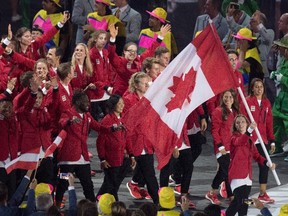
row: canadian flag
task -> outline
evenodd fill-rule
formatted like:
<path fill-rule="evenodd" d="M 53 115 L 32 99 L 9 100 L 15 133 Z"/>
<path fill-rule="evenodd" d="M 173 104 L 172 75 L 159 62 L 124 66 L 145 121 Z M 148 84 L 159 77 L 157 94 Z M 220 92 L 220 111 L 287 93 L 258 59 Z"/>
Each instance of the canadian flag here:
<path fill-rule="evenodd" d="M 175 58 L 154 82 L 136 106 L 129 109 L 125 116 L 124 121 L 129 133 L 145 135 L 153 145 L 158 162 L 158 170 L 167 164 L 177 143 L 182 142 L 181 133 L 183 126 L 188 115 L 195 109 L 204 102 L 227 89 L 238 86 L 234 76 L 232 68 L 228 60 L 226 52 L 223 48 L 219 37 L 213 24 L 210 24 Z"/>
<path fill-rule="evenodd" d="M 6 164 L 5 167 L 7 174 L 9 174 L 12 170 L 17 169 L 32 170 L 36 169 L 39 160 L 40 152 L 41 147 L 37 147 L 39 148 L 32 149 L 28 152 L 21 154 L 20 156 Z"/>
<path fill-rule="evenodd" d="M 63 142 L 65 139 L 67 135 L 67 132 L 65 130 L 61 130 L 60 132 L 51 145 L 47 148 L 45 152 L 44 157 L 47 157 L 53 153 L 57 148 L 61 148 L 61 144 L 63 144 Z"/>

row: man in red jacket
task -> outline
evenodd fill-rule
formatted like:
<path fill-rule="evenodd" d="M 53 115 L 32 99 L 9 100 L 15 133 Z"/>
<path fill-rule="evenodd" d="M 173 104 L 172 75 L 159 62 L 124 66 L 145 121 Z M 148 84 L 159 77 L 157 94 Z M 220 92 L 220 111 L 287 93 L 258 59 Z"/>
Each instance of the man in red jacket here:
<path fill-rule="evenodd" d="M 59 122 L 62 128 L 67 131 L 67 136 L 64 142 L 62 147 L 58 153 L 58 164 L 60 168 L 60 173 L 75 173 L 79 179 L 84 191 L 85 198 L 93 202 L 96 202 L 94 191 L 94 187 L 91 178 L 90 174 L 91 170 L 88 152 L 87 140 L 90 127 L 97 131 L 107 131 L 111 130 L 110 128 L 106 128 L 102 126 L 95 120 L 93 118 L 89 112 L 88 113 L 90 104 L 89 100 L 87 96 L 84 92 L 80 91 L 79 92 L 75 92 L 72 98 L 72 108 L 63 113 L 62 114 Z M 57 186 L 56 195 L 56 204 L 59 208 L 63 195 L 68 187 L 68 181 L 64 179 L 60 179 Z M 112 127 L 112 130 L 117 130 L 118 128 Z"/>

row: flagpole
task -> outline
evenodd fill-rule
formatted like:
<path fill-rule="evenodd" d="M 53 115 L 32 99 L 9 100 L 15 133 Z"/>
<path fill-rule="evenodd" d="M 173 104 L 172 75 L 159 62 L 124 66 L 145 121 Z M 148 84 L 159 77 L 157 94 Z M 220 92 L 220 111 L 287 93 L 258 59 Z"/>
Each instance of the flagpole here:
<path fill-rule="evenodd" d="M 259 140 L 264 153 L 268 162 L 269 166 L 273 165 L 270 157 L 268 153 L 262 138 L 258 129 L 258 127 L 256 127 L 255 130 L 257 136 Z M 251 112 L 249 108 L 246 100 L 241 88 L 239 87 L 237 87 L 237 89 L 239 93 L 246 110 L 251 122 L 254 122 L 254 119 Z M 281 183 L 279 179 L 275 169 L 271 171 L 272 172 L 276 181 L 277 185 L 281 185 Z"/>
<path fill-rule="evenodd" d="M 41 148 L 41 146 L 38 154 L 38 158 L 35 170 L 34 175 L 34 177 L 32 179 L 36 178 L 37 171 L 38 169 L 39 163 L 41 163 L 43 158 L 40 160 L 39 161 L 40 158 Z"/>

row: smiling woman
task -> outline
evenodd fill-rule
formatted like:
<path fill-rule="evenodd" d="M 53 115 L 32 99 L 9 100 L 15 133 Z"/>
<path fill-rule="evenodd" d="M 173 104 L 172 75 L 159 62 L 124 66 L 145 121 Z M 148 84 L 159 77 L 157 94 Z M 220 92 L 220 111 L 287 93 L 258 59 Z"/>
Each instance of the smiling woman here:
<path fill-rule="evenodd" d="M 217 160 L 219 164 L 219 168 L 216 175 L 213 180 L 210 191 L 205 195 L 206 199 L 210 200 L 212 204 L 220 205 L 220 201 L 218 199 L 217 195 L 217 191 L 220 185 L 224 180 L 227 192 L 227 196 L 230 198 L 232 197 L 232 193 L 228 179 L 228 169 L 230 162 L 230 139 L 232 134 L 231 130 L 234 118 L 239 112 L 238 102 L 235 91 L 232 89 L 228 89 L 222 94 L 221 99 L 220 106 L 214 109 L 212 113 L 211 120 L 212 126 L 211 131 L 213 139 L 214 145 L 214 150 Z"/>
<path fill-rule="evenodd" d="M 266 148 L 272 155 L 275 151 L 275 140 L 273 128 L 273 121 L 271 105 L 265 94 L 265 88 L 262 79 L 254 78 L 251 82 L 250 88 L 251 92 L 250 96 L 246 98 L 247 103 L 251 112 L 256 123 Z M 259 168 L 259 173 L 260 193 L 258 199 L 263 202 L 268 203 L 273 203 L 275 199 L 271 199 L 266 192 L 267 183 L 268 179 L 268 174 L 269 168 L 265 165 L 258 164 Z M 257 148 L 258 152 L 265 158 L 265 155 L 260 144 L 260 140 L 257 137 L 255 133 L 253 133 L 252 136 L 255 141 L 254 143 Z M 247 111 L 245 109 L 243 105 L 240 110 L 248 117 Z"/>

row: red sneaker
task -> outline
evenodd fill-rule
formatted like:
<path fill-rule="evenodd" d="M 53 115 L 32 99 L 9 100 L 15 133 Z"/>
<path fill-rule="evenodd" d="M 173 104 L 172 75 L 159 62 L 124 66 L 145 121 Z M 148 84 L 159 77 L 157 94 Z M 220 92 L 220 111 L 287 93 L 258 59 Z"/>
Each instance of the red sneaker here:
<path fill-rule="evenodd" d="M 181 185 L 176 185 L 174 188 L 174 193 L 177 195 L 181 195 Z"/>
<path fill-rule="evenodd" d="M 275 201 L 275 200 L 270 198 L 267 193 L 262 194 L 264 195 L 259 195 L 258 198 L 262 203 L 274 203 Z"/>
<path fill-rule="evenodd" d="M 186 200 L 190 201 L 189 202 L 189 209 L 195 209 L 196 207 L 196 206 L 186 195 Z M 179 200 L 177 202 L 177 206 L 181 206 L 182 201 L 182 197 L 184 196 L 181 196 Z"/>
<path fill-rule="evenodd" d="M 150 200 L 152 199 L 147 190 L 143 188 L 142 187 L 139 191 L 139 192 L 143 199 Z"/>
<path fill-rule="evenodd" d="M 142 199 L 142 195 L 140 193 L 139 188 L 137 184 L 133 184 L 130 180 L 126 185 L 126 187 L 127 187 L 129 191 L 131 196 L 136 199 Z"/>
<path fill-rule="evenodd" d="M 225 181 L 223 181 L 220 185 L 220 192 L 219 190 L 220 195 L 224 198 L 227 198 L 228 197 L 227 194 Z"/>
<path fill-rule="evenodd" d="M 212 204 L 220 205 L 221 203 L 218 198 L 217 194 L 211 193 L 209 190 L 205 196 L 205 198 L 209 200 L 209 202 L 210 200 Z"/>

